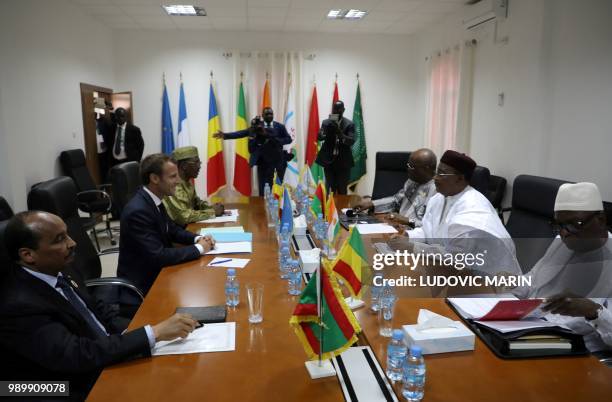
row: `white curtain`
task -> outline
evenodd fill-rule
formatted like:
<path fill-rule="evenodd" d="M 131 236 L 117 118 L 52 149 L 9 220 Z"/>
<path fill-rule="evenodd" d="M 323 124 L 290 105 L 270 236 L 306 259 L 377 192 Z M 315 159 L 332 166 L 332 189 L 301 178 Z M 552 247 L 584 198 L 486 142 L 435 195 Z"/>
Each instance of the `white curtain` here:
<path fill-rule="evenodd" d="M 295 102 L 296 126 L 295 145 L 297 149 L 300 169 L 303 163 L 304 143 L 304 122 L 302 100 L 303 91 L 302 84 L 303 57 L 301 52 L 256 51 L 232 50 L 233 66 L 233 84 L 231 113 L 233 117 L 231 126 L 225 131 L 236 130 L 235 120 L 238 95 L 241 79 L 243 84 L 245 94 L 247 115 L 247 124 L 255 115 L 261 115 L 264 85 L 268 76 L 269 82 L 272 107 L 274 111 L 274 120 L 284 124 L 286 110 L 287 92 L 290 78 L 292 82 L 292 89 Z M 224 141 L 224 155 L 226 171 L 226 179 L 228 184 L 233 183 L 234 173 L 235 141 Z M 228 185 L 223 196 L 228 200 L 238 196 L 232 185 Z M 257 177 L 255 169 L 252 169 L 252 194 L 257 196 Z"/>
<path fill-rule="evenodd" d="M 452 149 L 469 154 L 470 140 L 473 63 L 473 52 L 474 46 L 470 41 L 457 46 L 436 52 L 427 58 L 427 98 L 425 144 L 439 156 L 447 149 Z"/>

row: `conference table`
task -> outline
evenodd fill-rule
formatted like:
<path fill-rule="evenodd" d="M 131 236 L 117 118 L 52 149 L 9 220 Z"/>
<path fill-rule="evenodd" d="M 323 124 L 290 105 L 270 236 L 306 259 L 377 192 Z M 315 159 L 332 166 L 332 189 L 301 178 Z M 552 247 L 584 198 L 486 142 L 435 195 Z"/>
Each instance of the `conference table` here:
<path fill-rule="evenodd" d="M 238 223 L 219 224 L 214 226 L 243 226 L 245 230 L 253 233 L 253 254 L 234 256 L 251 259 L 248 265 L 237 272 L 241 288 L 239 307 L 228 309 L 227 321 L 236 322 L 236 351 L 224 352 L 158 356 L 131 361 L 109 367 L 104 370 L 88 397 L 87 401 L 233 401 L 344 401 L 337 377 L 311 380 L 304 365 L 306 356 L 288 321 L 300 296 L 290 296 L 287 291 L 287 282 L 279 277 L 277 240 L 273 229 L 268 228 L 263 198 L 252 197 L 247 204 L 235 204 L 227 207 L 240 209 Z M 610 401 L 612 397 L 612 371 L 592 356 L 561 358 L 510 360 L 498 359 L 477 337 L 474 351 L 426 355 L 427 375 L 424 401 Z M 204 256 L 197 260 L 163 269 L 131 323 L 129 329 L 159 322 L 172 315 L 178 306 L 204 306 L 225 304 L 224 287 L 226 269 L 206 267 L 214 256 Z M 457 319 L 443 299 L 426 298 L 417 292 L 413 297 L 400 297 L 396 306 L 393 327 L 398 328 L 404 324 L 415 323 L 420 307 Z M 367 304 L 355 312 L 363 330 L 358 344 L 370 346 L 382 367 L 386 368 L 386 347 L 390 338 L 380 337 L 377 316 L 371 313 Z M 263 323 L 249 324 L 245 285 L 252 282 L 264 284 Z M 339 209 L 349 205 L 351 196 L 338 196 L 335 201 Z M 363 236 L 370 259 L 375 252 L 371 244 L 375 236 Z M 399 400 L 403 400 L 398 383 L 393 387 Z M 204 225 L 194 224 L 189 227 L 196 233 Z"/>

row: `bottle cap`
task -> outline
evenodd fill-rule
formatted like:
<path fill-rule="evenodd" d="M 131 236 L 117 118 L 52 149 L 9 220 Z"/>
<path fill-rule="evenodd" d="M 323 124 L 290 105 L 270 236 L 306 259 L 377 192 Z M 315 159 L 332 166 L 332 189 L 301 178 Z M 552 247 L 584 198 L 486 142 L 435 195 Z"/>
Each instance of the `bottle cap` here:
<path fill-rule="evenodd" d="M 392 338 L 394 340 L 403 340 L 404 338 L 404 334 L 402 330 L 400 329 L 395 329 L 394 331 L 393 329 Z"/>
<path fill-rule="evenodd" d="M 227 269 L 227 275 L 230 276 L 234 276 L 235 274 L 235 270 L 234 268 L 231 268 Z"/>
<path fill-rule="evenodd" d="M 422 349 L 421 347 L 417 345 L 413 345 L 410 349 L 410 354 L 416 357 L 421 357 L 422 355 Z"/>

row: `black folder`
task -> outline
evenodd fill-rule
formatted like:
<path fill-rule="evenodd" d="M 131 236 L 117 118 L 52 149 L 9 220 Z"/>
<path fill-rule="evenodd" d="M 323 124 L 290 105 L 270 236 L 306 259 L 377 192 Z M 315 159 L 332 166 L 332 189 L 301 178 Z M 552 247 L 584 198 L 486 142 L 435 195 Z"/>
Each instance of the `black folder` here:
<path fill-rule="evenodd" d="M 475 320 L 463 317 L 447 299 L 445 300 L 450 307 L 461 319 L 481 340 L 496 356 L 502 359 L 515 359 L 536 358 L 557 357 L 580 356 L 589 354 L 582 336 L 564 328 L 558 327 L 535 328 L 504 333 L 502 333 L 488 327 L 478 324 Z M 571 342 L 571 350 L 561 349 L 534 349 L 510 350 L 510 342 L 526 335 L 549 335 L 558 336 Z"/>
<path fill-rule="evenodd" d="M 176 313 L 189 314 L 197 321 L 201 324 L 212 323 L 216 323 L 225 322 L 227 314 L 227 309 L 225 305 L 217 305 L 219 306 L 197 307 L 177 307 Z"/>

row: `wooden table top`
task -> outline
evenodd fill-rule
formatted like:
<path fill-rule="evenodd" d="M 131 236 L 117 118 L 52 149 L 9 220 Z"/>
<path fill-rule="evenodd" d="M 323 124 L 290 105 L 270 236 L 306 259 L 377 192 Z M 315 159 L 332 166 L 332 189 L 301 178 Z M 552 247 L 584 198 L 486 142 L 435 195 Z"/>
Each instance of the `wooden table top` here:
<path fill-rule="evenodd" d="M 236 321 L 236 351 L 163 356 L 142 359 L 120 364 L 105 369 L 88 397 L 88 401 L 198 401 L 203 400 L 226 401 L 344 401 L 337 377 L 311 380 L 304 366 L 306 356 L 288 321 L 299 297 L 288 295 L 286 280 L 280 280 L 277 259 L 277 242 L 273 231 L 268 229 L 262 199 L 254 196 L 248 204 L 234 205 L 241 210 L 238 224 L 253 233 L 253 253 L 247 257 L 251 259 L 245 269 L 237 271 L 241 287 L 239 307 L 229 310 L 227 321 Z M 425 401 L 609 401 L 612 397 L 612 371 L 601 364 L 593 357 L 538 359 L 507 361 L 499 359 L 477 338 L 475 351 L 426 356 L 428 374 L 425 395 Z M 200 306 L 224 304 L 225 269 L 205 267 L 214 256 L 205 256 L 198 260 L 163 269 L 132 322 L 129 329 L 159 322 L 171 315 L 178 306 Z M 395 311 L 394 327 L 415 322 L 420 307 L 451 317 L 456 317 L 442 299 L 400 298 Z M 371 346 L 382 366 L 386 368 L 386 346 L 389 339 L 378 336 L 378 319 L 366 307 L 355 312 L 363 328 L 362 342 Z M 251 281 L 264 284 L 264 321 L 259 324 L 249 324 L 245 285 Z M 349 197 L 338 197 L 338 208 L 348 205 Z M 373 251 L 369 245 L 371 238 L 365 237 L 365 242 L 371 256 Z M 402 400 L 397 384 L 395 389 Z"/>

